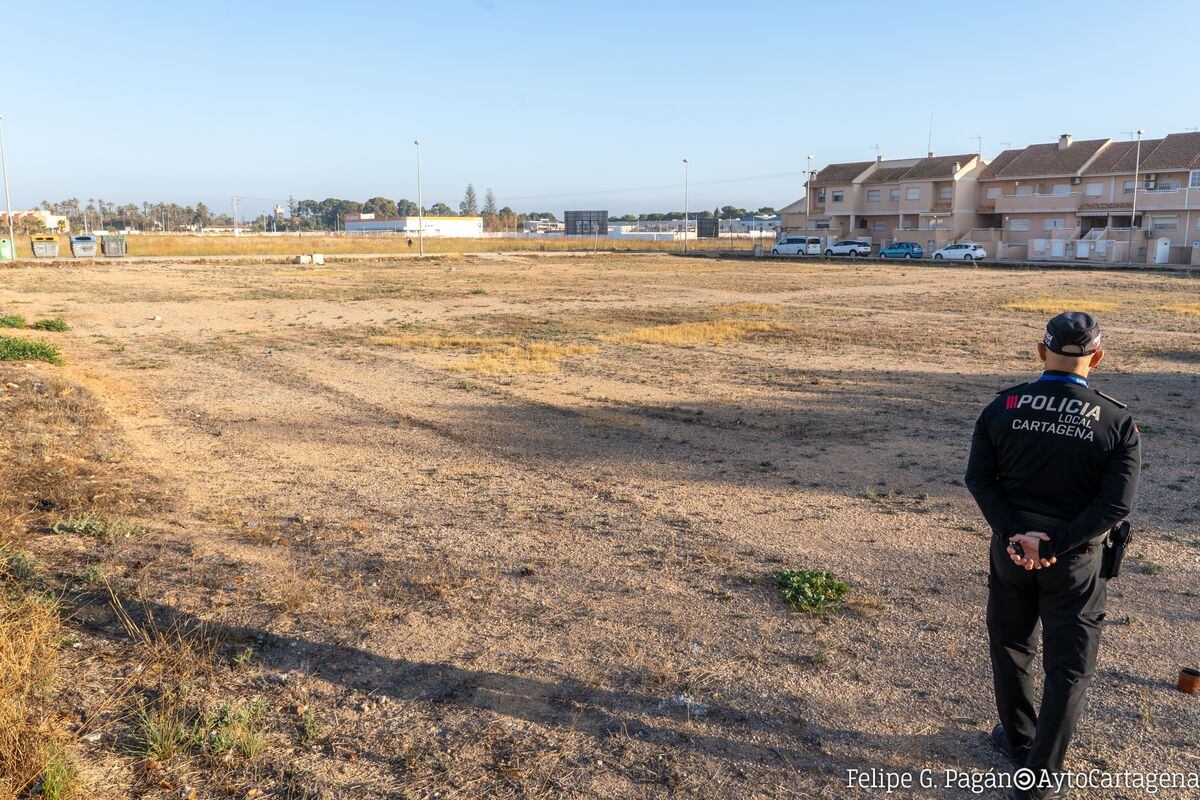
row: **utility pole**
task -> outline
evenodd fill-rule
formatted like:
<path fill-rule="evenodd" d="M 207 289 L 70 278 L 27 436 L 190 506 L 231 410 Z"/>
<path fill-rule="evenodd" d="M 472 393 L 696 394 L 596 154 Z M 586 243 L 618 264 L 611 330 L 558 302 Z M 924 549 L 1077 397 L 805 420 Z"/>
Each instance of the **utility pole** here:
<path fill-rule="evenodd" d="M 239 236 L 238 217 L 238 211 L 239 203 L 241 198 L 235 195 L 230 198 L 231 199 L 233 226 L 233 236 Z"/>
<path fill-rule="evenodd" d="M 414 143 L 416 150 L 417 191 L 418 199 L 418 210 L 419 228 L 418 232 L 419 248 L 419 255 L 424 256 L 423 235 L 423 205 L 421 184 L 420 163 L 420 140 L 415 138 Z"/>
<path fill-rule="evenodd" d="M 11 252 L 11 256 L 15 261 L 16 255 L 16 245 L 10 196 L 5 152 L 3 138 L 3 130 L 2 126 L 3 116 L 0 114 L 0 165 L 3 171 L 3 179 L 7 216 L 7 222 Z"/>
<path fill-rule="evenodd" d="M 1144 129 L 1136 130 L 1137 142 L 1135 160 L 1135 173 L 1133 185 L 1133 192 L 1130 225 L 1127 243 L 1127 259 L 1132 265 L 1133 259 L 1133 233 L 1136 217 L 1138 184 L 1140 172 L 1140 147 Z"/>
<path fill-rule="evenodd" d="M 809 154 L 806 158 L 807 165 L 805 186 L 806 190 L 805 211 L 805 236 L 806 240 L 810 227 L 810 205 L 812 201 L 810 184 L 813 176 L 812 168 L 813 155 Z M 805 253 L 807 250 L 807 241 L 805 244 Z"/>
<path fill-rule="evenodd" d="M 688 247 L 688 159 L 684 157 L 683 162 L 685 175 L 684 188 L 684 222 L 683 229 L 684 253 L 687 253 Z"/>

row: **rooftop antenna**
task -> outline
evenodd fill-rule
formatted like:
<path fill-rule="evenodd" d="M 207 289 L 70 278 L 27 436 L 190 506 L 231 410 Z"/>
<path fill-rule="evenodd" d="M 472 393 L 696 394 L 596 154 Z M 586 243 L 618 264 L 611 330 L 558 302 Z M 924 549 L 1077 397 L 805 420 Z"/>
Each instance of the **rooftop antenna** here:
<path fill-rule="evenodd" d="M 881 149 L 880 145 L 876 144 L 869 147 L 869 149 L 873 149 L 876 151 L 877 161 L 881 156 Z"/>
<path fill-rule="evenodd" d="M 978 144 L 977 151 L 980 156 L 982 155 L 982 135 L 976 135 L 968 138 L 976 140 Z"/>
<path fill-rule="evenodd" d="M 931 111 L 929 126 L 928 138 L 927 143 L 927 152 L 932 152 L 932 135 L 934 120 L 934 115 Z"/>

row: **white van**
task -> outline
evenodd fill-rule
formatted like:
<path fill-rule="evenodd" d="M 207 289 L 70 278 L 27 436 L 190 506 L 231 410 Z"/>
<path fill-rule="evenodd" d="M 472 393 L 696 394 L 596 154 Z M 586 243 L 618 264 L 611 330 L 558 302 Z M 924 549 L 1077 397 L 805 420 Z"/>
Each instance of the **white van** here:
<path fill-rule="evenodd" d="M 777 241 L 770 252 L 775 255 L 819 255 L 821 251 L 821 241 L 818 237 L 788 236 Z"/>

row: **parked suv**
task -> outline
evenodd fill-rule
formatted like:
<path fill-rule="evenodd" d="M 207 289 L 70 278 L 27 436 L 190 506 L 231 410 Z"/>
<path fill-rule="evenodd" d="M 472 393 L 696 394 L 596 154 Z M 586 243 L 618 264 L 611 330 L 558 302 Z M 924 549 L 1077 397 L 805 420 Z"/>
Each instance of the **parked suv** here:
<path fill-rule="evenodd" d="M 853 257 L 861 256 L 866 257 L 870 255 L 871 247 L 869 242 L 854 240 L 843 240 L 829 246 L 824 252 L 825 256 L 846 255 Z"/>
<path fill-rule="evenodd" d="M 933 255 L 934 259 L 964 260 L 971 261 L 987 258 L 987 252 L 983 247 L 975 243 L 966 242 L 951 244 L 936 251 Z"/>
<path fill-rule="evenodd" d="M 770 252 L 776 255 L 820 255 L 821 242 L 819 238 L 815 237 L 792 236 L 779 239 Z"/>
<path fill-rule="evenodd" d="M 924 253 L 923 248 L 916 242 L 901 241 L 895 242 L 879 251 L 878 257 L 883 258 L 924 258 Z"/>

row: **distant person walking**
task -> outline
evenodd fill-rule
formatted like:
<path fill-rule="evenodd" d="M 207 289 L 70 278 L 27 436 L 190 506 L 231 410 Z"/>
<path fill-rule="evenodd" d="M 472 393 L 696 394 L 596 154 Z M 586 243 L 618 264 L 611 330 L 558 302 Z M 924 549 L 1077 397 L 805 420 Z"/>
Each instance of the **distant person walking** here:
<path fill-rule="evenodd" d="M 1114 577 L 1128 539 L 1128 525 L 1119 526 L 1132 509 L 1140 472 L 1140 433 L 1125 405 L 1089 386 L 1089 372 L 1103 360 L 1099 324 L 1087 313 L 1066 312 L 1051 319 L 1037 351 L 1046 368 L 1039 380 L 1005 389 L 984 410 L 976 423 L 965 481 L 992 530 L 987 621 L 999 724 L 992 732 L 992 742 L 1017 765 L 1011 800 L 1053 800 L 1068 796 L 1063 763 L 1094 672 L 1105 608 L 1107 580 Z M 1040 708 L 1034 706 L 1032 668 L 1041 623 L 1045 679 Z"/>
<path fill-rule="evenodd" d="M 413 246 L 413 240 L 410 236 L 407 240 L 407 245 L 410 250 Z"/>

